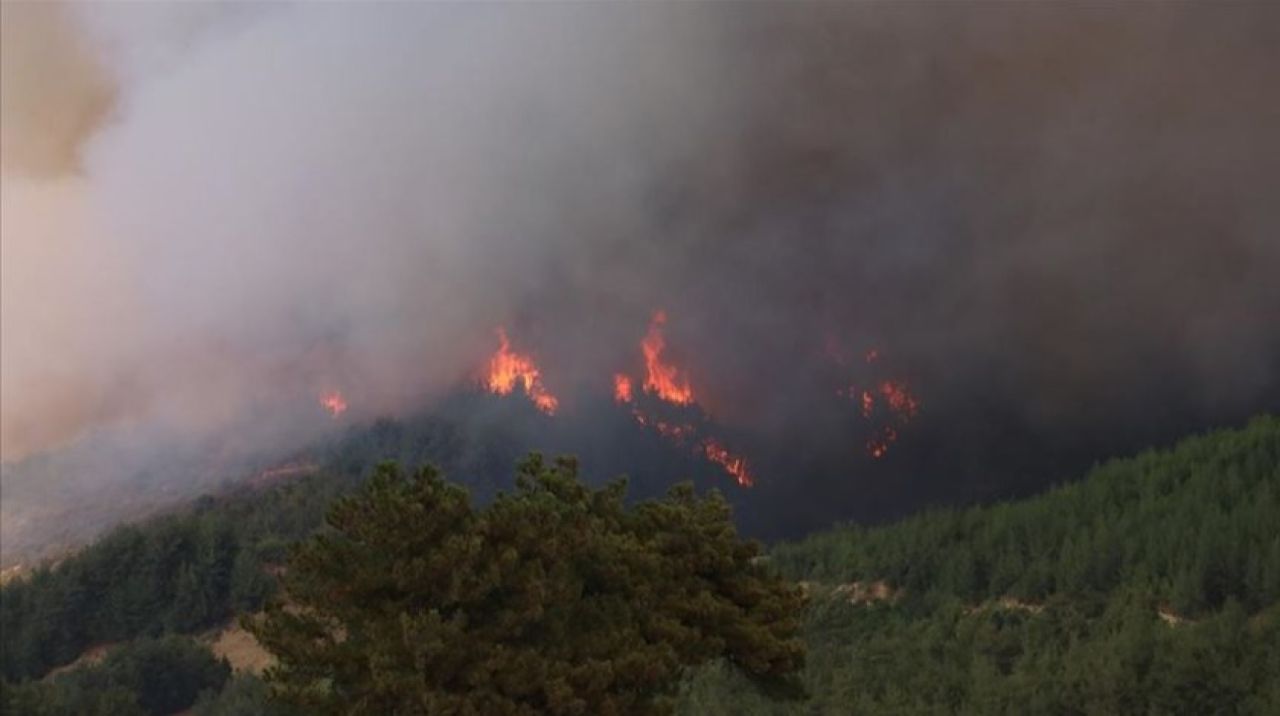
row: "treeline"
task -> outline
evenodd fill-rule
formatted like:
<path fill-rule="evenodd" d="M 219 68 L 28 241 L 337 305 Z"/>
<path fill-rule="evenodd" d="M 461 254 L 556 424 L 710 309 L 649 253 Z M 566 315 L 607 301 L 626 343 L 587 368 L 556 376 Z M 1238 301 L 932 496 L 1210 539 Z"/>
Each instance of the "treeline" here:
<path fill-rule="evenodd" d="M 935 591 L 974 602 L 1008 596 L 1035 602 L 1056 594 L 1082 596 L 1108 593 L 1123 586 L 1153 595 L 1186 617 L 1217 610 L 1232 598 L 1250 613 L 1280 601 L 1280 418 L 1262 416 L 1240 430 L 1222 431 L 1185 440 L 1171 450 L 1149 451 L 1131 459 L 1115 460 L 1094 469 L 1085 479 L 1030 500 L 971 509 L 926 513 L 883 528 L 848 527 L 825 532 L 771 551 L 775 565 L 794 579 L 838 583 L 879 579 L 914 594 Z"/>
<path fill-rule="evenodd" d="M 284 563 L 289 545 L 318 529 L 331 502 L 355 488 L 378 461 L 397 460 L 407 464 L 437 463 L 457 476 L 508 474 L 518 455 L 516 444 L 497 428 L 464 432 L 455 421 L 424 415 L 405 421 L 384 420 L 351 431 L 311 451 L 320 471 L 263 487 L 246 486 L 227 494 L 198 498 L 189 509 L 118 529 L 56 565 L 45 565 L 0 589 L 0 677 L 12 682 L 39 677 L 75 659 L 90 646 L 170 633 L 192 634 L 226 622 L 235 614 L 255 611 L 276 588 L 270 567 Z M 470 487 L 491 493 L 496 487 L 482 480 Z"/>
<path fill-rule="evenodd" d="M 0 676 L 11 681 L 39 677 L 55 667 L 68 663 L 91 645 L 126 641 L 141 636 L 169 633 L 190 634 L 222 623 L 238 612 L 256 610 L 275 588 L 269 566 L 283 562 L 289 542 L 310 533 L 320 522 L 325 508 L 341 490 L 341 483 L 327 475 L 315 475 L 268 490 L 221 498 L 202 498 L 191 510 L 119 529 L 56 566 L 42 568 L 0 589 L 0 627 L 3 631 L 3 648 L 0 652 Z"/>
<path fill-rule="evenodd" d="M 1222 431 L 1098 467 L 1082 481 L 1030 500 L 975 509 L 934 512 L 881 528 L 841 528 L 773 549 L 773 564 L 791 577 L 809 584 L 813 596 L 806 623 L 807 663 L 803 678 L 810 699 L 799 705 L 776 704 L 760 697 L 724 669 L 706 669 L 687 682 L 679 712 L 693 714 L 1010 713 L 1275 714 L 1280 705 L 1280 420 L 1265 416 L 1241 430 Z"/>
<path fill-rule="evenodd" d="M 725 668 L 706 669 L 687 681 L 678 712 L 683 716 L 752 716 L 880 714 L 1174 714 L 1280 714 L 1280 615 L 1275 612 L 1249 617 L 1235 600 L 1198 622 L 1170 624 L 1160 617 L 1153 599 L 1136 593 L 1119 593 L 1105 602 L 1052 597 L 1036 610 L 995 605 L 980 609 L 955 598 L 935 598 L 895 604 L 854 604 L 834 594 L 815 598 L 806 626 L 807 664 L 802 678 L 809 697 L 799 704 L 780 704 L 764 698 Z"/>
<path fill-rule="evenodd" d="M 17 685 L 0 684 L 0 713 L 28 716 L 166 716 L 191 707 L 202 694 L 212 703 L 232 672 L 227 662 L 215 658 L 208 648 L 184 637 L 167 636 L 159 639 L 141 638 L 113 650 L 98 664 L 81 666 L 44 681 L 28 681 Z"/>

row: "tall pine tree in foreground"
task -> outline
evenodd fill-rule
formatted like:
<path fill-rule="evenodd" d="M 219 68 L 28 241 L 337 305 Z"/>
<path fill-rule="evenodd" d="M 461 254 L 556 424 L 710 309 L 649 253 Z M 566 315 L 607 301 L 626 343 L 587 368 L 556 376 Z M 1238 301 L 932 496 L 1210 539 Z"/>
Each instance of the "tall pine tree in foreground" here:
<path fill-rule="evenodd" d="M 665 499 L 626 507 L 622 481 L 596 490 L 579 483 L 575 461 L 563 458 L 550 465 L 534 454 L 518 467 L 515 492 L 476 510 L 463 489 L 446 482 L 430 467 L 408 476 L 393 464 L 382 465 L 359 494 L 338 501 L 328 516 L 329 529 L 299 546 L 291 556 L 281 595 L 262 618 L 246 624 L 280 662 L 266 674 L 278 697 L 311 713 L 426 714 L 656 714 L 670 712 L 671 695 L 689 668 L 722 659 L 771 695 L 793 695 L 804 652 L 798 633 L 804 596 L 758 562 L 759 547 L 736 536 L 727 503 L 717 494 L 699 498 L 688 485 L 677 487 Z"/>

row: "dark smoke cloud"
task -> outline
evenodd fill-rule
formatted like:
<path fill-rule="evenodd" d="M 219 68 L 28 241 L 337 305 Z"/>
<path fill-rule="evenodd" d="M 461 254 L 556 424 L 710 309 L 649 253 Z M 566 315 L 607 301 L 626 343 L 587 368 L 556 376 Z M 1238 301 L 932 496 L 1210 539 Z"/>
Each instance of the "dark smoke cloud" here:
<path fill-rule="evenodd" d="M 59 180 L 88 218 L 63 259 L 9 266 L 24 253 L 19 220 L 5 218 L 5 457 L 64 442 L 101 426 L 161 422 L 199 433 L 281 421 L 309 409 L 318 389 L 342 386 L 360 415 L 405 411 L 458 385 L 491 348 L 496 324 L 541 358 L 551 389 L 570 395 L 606 390 L 610 374 L 637 361 L 636 346 L 654 307 L 669 311 L 669 341 L 717 421 L 741 435 L 768 479 L 742 507 L 765 531 L 788 532 L 838 518 L 881 519 L 923 503 L 1022 494 L 1105 456 L 1280 406 L 1280 204 L 1280 94 L 1271 89 L 1280 59 L 1280 9 L 1271 4 L 766 4 L 287 7 L 223 14 L 72 12 L 113 86 L 113 110 L 78 143 L 79 168 Z M 831 345 L 852 356 L 878 346 L 885 370 L 909 381 L 923 400 L 921 415 L 881 463 L 860 457 L 865 436 L 833 390 L 868 368 L 834 364 Z M 79 256 L 105 247 L 127 280 L 108 284 L 105 310 L 61 274 L 91 271 Z M 68 338 L 12 352 L 9 337 L 39 311 L 37 299 L 71 307 L 58 314 Z M 118 324 L 120 341 L 95 329 L 90 360 L 50 372 L 37 348 L 80 347 L 88 327 Z M 93 409 L 50 411 L 41 396 L 72 379 Z M 18 208 L 9 187 L 38 181 L 6 165 L 6 216 Z M 9 289 L 11 271 L 37 277 L 30 295 Z M 100 104 L 102 83 L 83 81 Z"/>

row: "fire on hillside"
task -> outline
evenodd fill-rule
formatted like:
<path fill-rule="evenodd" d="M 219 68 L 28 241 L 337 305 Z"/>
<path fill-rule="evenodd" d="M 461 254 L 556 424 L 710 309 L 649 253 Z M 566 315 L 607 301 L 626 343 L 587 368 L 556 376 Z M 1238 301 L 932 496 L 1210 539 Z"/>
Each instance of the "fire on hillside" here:
<path fill-rule="evenodd" d="M 617 371 L 611 377 L 613 403 L 627 410 L 637 425 L 721 468 L 739 487 L 748 488 L 755 484 L 758 478 L 748 457 L 730 448 L 728 439 L 712 432 L 716 423 L 710 410 L 703 404 L 691 373 L 670 355 L 665 329 L 669 318 L 666 310 L 653 311 L 646 331 L 639 341 L 635 372 Z M 853 371 L 856 379 L 833 391 L 837 397 L 849 400 L 864 426 L 861 430 L 865 454 L 876 461 L 883 458 L 920 411 L 921 401 L 905 380 L 887 373 L 881 347 L 869 348 L 858 361 L 850 361 L 836 355 L 834 362 L 841 371 Z M 497 328 L 499 346 L 479 371 L 479 386 L 500 397 L 522 392 L 540 412 L 553 417 L 561 407 L 561 400 L 546 386 L 543 369 L 533 353 L 515 349 L 505 328 Z"/>

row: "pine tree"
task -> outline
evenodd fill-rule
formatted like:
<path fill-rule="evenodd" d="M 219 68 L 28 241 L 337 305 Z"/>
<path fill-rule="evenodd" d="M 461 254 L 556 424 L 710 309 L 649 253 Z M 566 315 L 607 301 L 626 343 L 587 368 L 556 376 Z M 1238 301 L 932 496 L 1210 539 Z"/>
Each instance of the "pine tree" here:
<path fill-rule="evenodd" d="M 487 509 L 473 509 L 466 492 L 428 468 L 406 477 L 395 465 L 383 465 L 358 495 L 338 501 L 327 517 L 331 528 L 295 550 L 283 581 L 284 593 L 261 620 L 246 620 L 246 625 L 280 661 L 266 676 L 283 698 L 310 713 L 637 714 L 669 712 L 669 697 L 688 668 L 721 658 L 771 693 L 793 693 L 803 651 L 797 636 L 804 598 L 797 588 L 770 574 L 758 560 L 759 546 L 737 538 L 726 502 L 716 494 L 699 499 L 687 485 L 673 490 L 668 499 L 625 507 L 621 481 L 595 491 L 578 482 L 576 462 L 564 458 L 550 466 L 535 454 L 520 465 L 514 494 L 500 495 Z"/>

